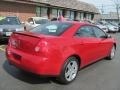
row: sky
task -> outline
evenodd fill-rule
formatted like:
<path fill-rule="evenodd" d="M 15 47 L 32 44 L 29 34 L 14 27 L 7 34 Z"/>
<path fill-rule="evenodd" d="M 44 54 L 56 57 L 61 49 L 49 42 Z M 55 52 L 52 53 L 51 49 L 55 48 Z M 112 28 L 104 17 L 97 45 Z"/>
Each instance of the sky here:
<path fill-rule="evenodd" d="M 114 2 L 111 0 L 79 0 L 81 1 L 93 4 L 98 8 L 100 12 L 105 14 L 111 12 L 115 12 L 116 11 Z"/>

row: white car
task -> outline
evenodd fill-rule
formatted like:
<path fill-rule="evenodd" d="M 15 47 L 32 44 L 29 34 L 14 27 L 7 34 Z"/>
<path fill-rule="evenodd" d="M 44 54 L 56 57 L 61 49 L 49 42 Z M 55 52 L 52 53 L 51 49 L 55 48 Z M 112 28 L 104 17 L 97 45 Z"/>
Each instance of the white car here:
<path fill-rule="evenodd" d="M 30 17 L 32 18 L 28 18 L 27 22 L 25 22 L 26 30 L 30 30 L 38 26 L 39 25 L 44 24 L 50 21 L 46 18 L 40 17 Z"/>
<path fill-rule="evenodd" d="M 108 28 L 108 32 L 118 32 L 119 30 L 120 29 L 116 26 L 110 25 L 112 24 L 108 24 L 106 25 Z"/>
<path fill-rule="evenodd" d="M 95 25 L 97 26 L 103 30 L 104 32 L 108 32 L 108 27 L 105 27 L 107 26 L 100 24 Z"/>

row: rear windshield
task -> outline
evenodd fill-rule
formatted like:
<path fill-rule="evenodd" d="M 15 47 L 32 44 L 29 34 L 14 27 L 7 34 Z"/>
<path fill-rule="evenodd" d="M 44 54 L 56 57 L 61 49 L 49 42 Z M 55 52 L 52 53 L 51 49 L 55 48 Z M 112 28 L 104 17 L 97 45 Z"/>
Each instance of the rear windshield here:
<path fill-rule="evenodd" d="M 16 17 L 0 17 L 0 25 L 20 25 L 21 24 L 18 18 Z"/>
<path fill-rule="evenodd" d="M 30 31 L 32 32 L 42 34 L 48 35 L 59 36 L 60 35 L 65 31 L 71 26 L 73 25 L 71 23 L 61 22 L 49 22 L 49 23 L 42 25 L 40 25 L 32 30 Z"/>

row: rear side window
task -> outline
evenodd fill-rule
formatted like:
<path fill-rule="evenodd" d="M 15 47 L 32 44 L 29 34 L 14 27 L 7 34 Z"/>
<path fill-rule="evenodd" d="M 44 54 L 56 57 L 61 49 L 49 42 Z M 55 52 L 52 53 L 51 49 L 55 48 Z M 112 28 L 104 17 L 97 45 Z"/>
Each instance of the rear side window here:
<path fill-rule="evenodd" d="M 95 35 L 91 26 L 82 26 L 77 32 L 75 36 L 82 37 L 95 37 Z"/>
<path fill-rule="evenodd" d="M 26 21 L 31 22 L 33 22 L 33 20 L 34 19 L 30 18 Z"/>
<path fill-rule="evenodd" d="M 42 34 L 49 35 L 58 36 L 62 34 L 64 32 L 71 26 L 73 25 L 71 23 L 61 22 L 49 22 L 49 23 L 41 25 L 40 25 L 32 30 L 30 31 L 32 32 Z"/>

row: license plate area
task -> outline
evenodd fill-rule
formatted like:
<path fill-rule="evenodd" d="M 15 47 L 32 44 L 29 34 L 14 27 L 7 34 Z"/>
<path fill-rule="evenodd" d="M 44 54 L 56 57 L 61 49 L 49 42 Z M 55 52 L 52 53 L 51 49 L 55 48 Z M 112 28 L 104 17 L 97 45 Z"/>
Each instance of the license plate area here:
<path fill-rule="evenodd" d="M 11 36 L 12 32 L 6 32 L 5 35 L 7 36 Z"/>

